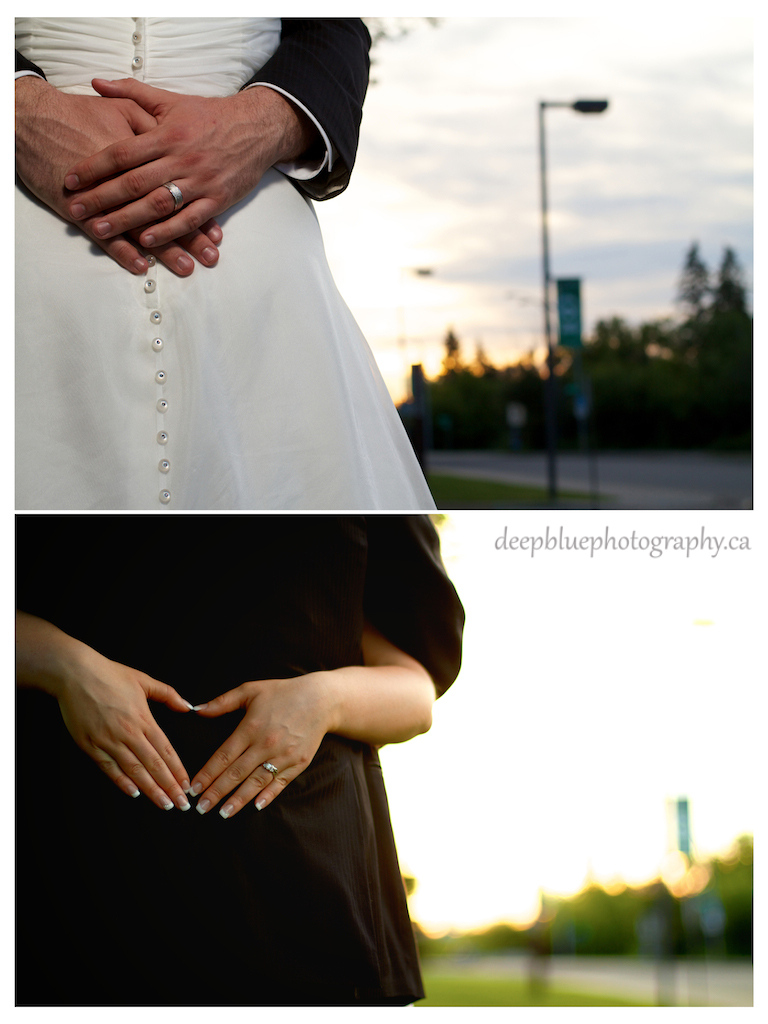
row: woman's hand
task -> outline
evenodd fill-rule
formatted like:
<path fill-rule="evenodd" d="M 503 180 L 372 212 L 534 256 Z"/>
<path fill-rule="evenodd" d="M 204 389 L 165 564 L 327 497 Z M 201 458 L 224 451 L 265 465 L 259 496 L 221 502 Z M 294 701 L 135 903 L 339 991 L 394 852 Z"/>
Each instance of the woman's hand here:
<path fill-rule="evenodd" d="M 245 716 L 228 740 L 219 748 L 193 780 L 191 793 L 201 796 L 196 809 L 203 814 L 235 790 L 219 813 L 229 819 L 252 799 L 260 811 L 310 764 L 325 734 L 329 732 L 376 746 L 407 740 L 430 729 L 435 687 L 428 673 L 420 663 L 394 645 L 367 621 L 362 636 L 363 665 L 347 666 L 328 671 L 313 672 L 292 679 L 251 681 L 238 687 L 195 709 L 203 716 L 218 716 L 244 708 Z M 262 766 L 266 762 L 278 768 L 276 776 Z"/>
<path fill-rule="evenodd" d="M 65 725 L 79 747 L 86 752 L 122 791 L 134 797 L 143 791 L 159 808 L 188 810 L 190 805 L 185 794 L 189 789 L 188 774 L 169 740 L 157 724 L 148 705 L 149 698 L 164 704 L 176 711 L 187 712 L 193 708 L 173 688 L 141 672 L 108 659 L 88 648 L 78 666 L 69 671 L 58 692 L 58 700 Z"/>
<path fill-rule="evenodd" d="M 134 797 L 143 791 L 159 808 L 170 809 L 175 805 L 185 811 L 191 807 L 184 793 L 189 790 L 188 774 L 168 739 L 155 721 L 149 708 L 148 698 L 163 703 L 175 711 L 188 712 L 193 708 L 171 687 L 139 671 L 108 659 L 47 621 L 23 612 L 16 612 L 17 684 L 21 687 L 40 689 L 57 699 L 66 727 L 79 747 L 89 755 L 123 792 Z"/>
<path fill-rule="evenodd" d="M 104 240 L 140 227 L 139 241 L 144 247 L 163 245 L 188 234 L 237 203 L 253 190 L 266 170 L 276 162 L 296 158 L 306 151 L 319 133 L 308 117 L 273 89 L 256 87 L 229 97 L 190 96 L 159 89 L 131 79 L 112 82 L 94 78 L 93 87 L 104 97 L 134 101 L 156 120 L 157 127 L 115 144 L 72 166 L 62 183 L 70 190 L 78 190 L 68 203 L 69 216 Z M 182 192 L 184 207 L 174 215 L 174 198 L 162 184 L 173 181 Z"/>
<path fill-rule="evenodd" d="M 75 95 L 64 93 L 35 76 L 25 76 L 16 82 L 16 142 L 17 170 L 19 177 L 35 196 L 67 221 L 75 221 L 69 211 L 69 195 L 63 186 L 64 175 L 75 160 L 81 160 L 112 143 L 129 140 L 156 126 L 156 119 L 131 99 Z M 193 256 L 206 266 L 214 265 L 218 258 L 217 245 L 222 236 L 220 227 L 212 220 L 175 242 L 159 246 L 151 252 L 158 260 L 179 276 L 188 276 L 194 269 Z M 149 265 L 146 259 L 124 235 L 119 233 L 106 240 L 98 237 L 86 223 L 77 225 L 105 252 L 122 267 L 135 275 L 146 273 Z M 137 241 L 139 230 L 128 233 Z"/>
<path fill-rule="evenodd" d="M 230 737 L 213 755 L 192 781 L 191 795 L 201 794 L 196 809 L 203 814 L 224 798 L 230 797 L 219 812 L 225 819 L 234 816 L 251 800 L 256 800 L 256 808 L 261 810 L 310 764 L 330 724 L 330 700 L 325 682 L 330 673 L 317 672 L 290 679 L 273 679 L 247 682 L 197 709 L 202 717 L 215 717 L 245 708 L 245 716 Z M 279 769 L 276 777 L 261 765 L 266 761 Z"/>

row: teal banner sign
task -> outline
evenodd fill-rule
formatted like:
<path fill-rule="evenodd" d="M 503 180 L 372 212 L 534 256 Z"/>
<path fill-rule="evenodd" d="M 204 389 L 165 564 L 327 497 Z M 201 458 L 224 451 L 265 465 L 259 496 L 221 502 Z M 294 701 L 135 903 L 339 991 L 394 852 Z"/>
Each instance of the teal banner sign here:
<path fill-rule="evenodd" d="M 677 802 L 678 836 L 678 846 L 679 850 L 690 857 L 690 837 L 689 814 L 689 806 L 687 798 L 679 798 Z"/>
<path fill-rule="evenodd" d="M 582 340 L 580 294 L 580 279 L 557 279 L 559 330 L 559 345 L 565 347 L 581 347 Z"/>

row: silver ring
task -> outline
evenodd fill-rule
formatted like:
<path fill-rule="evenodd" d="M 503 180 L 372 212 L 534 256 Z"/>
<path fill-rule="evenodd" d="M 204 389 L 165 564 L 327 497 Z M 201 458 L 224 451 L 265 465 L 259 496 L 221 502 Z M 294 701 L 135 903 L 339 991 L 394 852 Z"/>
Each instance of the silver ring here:
<path fill-rule="evenodd" d="M 278 770 L 271 762 L 263 762 L 262 767 L 271 772 L 274 778 L 278 775 Z"/>
<path fill-rule="evenodd" d="M 168 182 L 160 186 L 169 190 L 174 200 L 174 213 L 183 205 L 184 201 L 182 193 L 176 184 L 172 182 Z"/>

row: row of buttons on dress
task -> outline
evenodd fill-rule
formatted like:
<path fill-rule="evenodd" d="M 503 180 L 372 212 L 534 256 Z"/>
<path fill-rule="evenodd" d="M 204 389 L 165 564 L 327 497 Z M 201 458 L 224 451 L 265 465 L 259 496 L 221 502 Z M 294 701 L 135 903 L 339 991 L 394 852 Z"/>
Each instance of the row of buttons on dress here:
<path fill-rule="evenodd" d="M 160 356 L 164 346 L 163 338 L 155 337 L 151 342 L 151 346 L 156 355 L 156 363 L 155 382 L 157 386 L 156 396 L 157 425 L 158 429 L 156 437 L 157 444 L 164 448 L 168 443 L 169 435 L 161 420 L 168 409 L 169 405 L 164 393 L 164 387 L 167 381 L 167 375 L 161 365 Z M 140 45 L 143 39 L 142 33 L 139 28 L 144 19 L 134 18 L 136 29 L 132 34 L 132 40 L 135 49 L 131 64 L 134 73 L 140 72 L 144 66 L 144 57 L 140 51 Z M 162 485 L 163 478 L 170 472 L 170 460 L 162 457 L 158 463 L 158 469 L 161 475 L 161 489 L 158 496 L 160 503 L 166 505 L 170 503 L 171 497 L 170 491 Z M 156 293 L 157 282 L 154 278 L 146 278 L 143 287 L 146 294 Z M 150 321 L 154 327 L 162 323 L 162 314 L 157 308 L 150 313 Z M 151 274 L 156 265 L 156 257 L 148 254 L 147 259 Z"/>
<path fill-rule="evenodd" d="M 143 56 L 137 52 L 131 61 L 133 71 L 140 71 L 144 63 Z M 132 35 L 132 41 L 136 47 L 142 40 L 142 36 L 140 32 L 136 31 Z"/>
<path fill-rule="evenodd" d="M 151 346 L 156 356 L 156 370 L 154 378 L 157 386 L 157 395 L 156 406 L 158 431 L 156 437 L 157 444 L 164 448 L 168 443 L 169 435 L 161 419 L 170 407 L 164 392 L 164 388 L 167 382 L 167 375 L 161 364 L 160 355 L 164 347 L 164 342 L 162 338 L 156 336 L 151 342 Z M 160 503 L 167 505 L 171 499 L 171 492 L 163 486 L 158 495 Z M 144 292 L 150 295 L 156 291 L 157 284 L 154 279 L 148 278 L 144 283 Z M 165 475 L 170 471 L 170 461 L 166 458 L 161 458 L 158 464 L 159 473 Z M 150 321 L 153 326 L 159 325 L 162 321 L 162 313 L 156 309 L 150 313 Z M 151 271 L 156 265 L 156 257 L 148 254 L 147 259 Z"/>

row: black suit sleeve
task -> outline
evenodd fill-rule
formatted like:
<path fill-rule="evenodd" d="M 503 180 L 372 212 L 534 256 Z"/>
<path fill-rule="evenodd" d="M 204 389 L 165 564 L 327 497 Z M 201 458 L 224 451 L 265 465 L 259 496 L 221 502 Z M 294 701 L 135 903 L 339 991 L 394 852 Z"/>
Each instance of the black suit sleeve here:
<path fill-rule="evenodd" d="M 368 83 L 370 35 L 361 19 L 282 19 L 281 43 L 276 52 L 248 83 L 263 82 L 277 86 L 294 97 L 310 110 L 324 128 L 337 152 L 331 173 L 325 171 L 310 180 L 292 181 L 303 193 L 316 200 L 331 198 L 346 188 L 355 161 L 363 103 Z"/>
<path fill-rule="evenodd" d="M 428 516 L 374 515 L 366 517 L 368 547 L 364 599 L 365 616 L 387 639 L 421 663 L 432 676 L 439 696 L 445 692 L 458 675 L 461 659 L 464 610 L 442 562 L 438 535 Z"/>
<path fill-rule="evenodd" d="M 17 50 L 15 52 L 15 71 L 32 71 L 40 75 L 45 78 L 43 71 L 37 66 L 27 59 Z"/>

